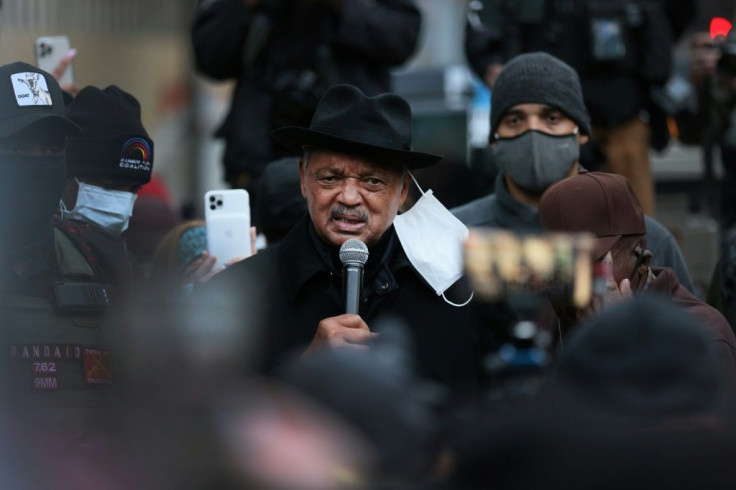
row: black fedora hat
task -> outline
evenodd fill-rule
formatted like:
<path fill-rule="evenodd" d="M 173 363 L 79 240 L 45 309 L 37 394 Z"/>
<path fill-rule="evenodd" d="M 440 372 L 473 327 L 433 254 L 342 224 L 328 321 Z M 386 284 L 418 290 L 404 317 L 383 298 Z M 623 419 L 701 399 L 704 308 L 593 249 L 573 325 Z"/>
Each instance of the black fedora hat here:
<path fill-rule="evenodd" d="M 272 136 L 280 144 L 291 151 L 300 152 L 304 146 L 311 146 L 357 154 L 403 163 L 410 169 L 423 168 L 441 161 L 441 156 L 412 151 L 411 138 L 412 115 L 409 104 L 401 96 L 390 93 L 369 97 L 356 87 L 344 84 L 331 87 L 322 97 L 317 107 L 309 127 L 285 127 L 273 131 Z"/>

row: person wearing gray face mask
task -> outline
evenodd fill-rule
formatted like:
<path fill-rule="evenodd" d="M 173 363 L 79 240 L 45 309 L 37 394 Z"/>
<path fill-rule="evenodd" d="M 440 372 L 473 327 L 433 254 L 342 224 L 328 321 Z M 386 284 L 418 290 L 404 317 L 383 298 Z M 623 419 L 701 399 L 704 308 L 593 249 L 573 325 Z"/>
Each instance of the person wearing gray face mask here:
<path fill-rule="evenodd" d="M 546 53 L 535 52 L 520 55 L 509 61 L 499 75 L 492 89 L 490 141 L 494 161 L 499 170 L 493 193 L 452 209 L 453 214 L 469 227 L 487 226 L 528 233 L 543 233 L 537 208 L 542 194 L 551 184 L 584 171 L 579 164 L 580 147 L 586 143 L 592 133 L 589 116 L 585 105 L 578 75 L 568 64 Z M 671 233 L 653 217 L 645 216 L 649 248 L 654 254 L 653 266 L 673 268 L 682 285 L 692 291 L 693 285 L 688 269 L 678 245 Z"/>
<path fill-rule="evenodd" d="M 503 138 L 498 137 L 493 152 L 496 164 L 507 175 L 510 180 L 522 189 L 531 193 L 541 193 L 549 186 L 569 174 L 571 167 L 577 163 L 580 153 L 580 148 L 577 138 L 578 130 L 576 126 L 572 134 L 562 135 L 548 134 L 544 131 L 528 130 L 518 136 Z"/>

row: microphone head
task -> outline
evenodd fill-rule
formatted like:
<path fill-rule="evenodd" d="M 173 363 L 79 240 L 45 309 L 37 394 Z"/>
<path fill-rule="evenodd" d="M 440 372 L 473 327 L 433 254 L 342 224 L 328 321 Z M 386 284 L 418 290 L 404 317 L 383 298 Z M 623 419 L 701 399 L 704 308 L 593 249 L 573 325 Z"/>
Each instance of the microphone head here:
<path fill-rule="evenodd" d="M 339 252 L 339 259 L 343 265 L 351 265 L 364 266 L 367 262 L 369 253 L 366 245 L 361 241 L 357 239 L 350 239 L 345 242 L 342 245 Z"/>

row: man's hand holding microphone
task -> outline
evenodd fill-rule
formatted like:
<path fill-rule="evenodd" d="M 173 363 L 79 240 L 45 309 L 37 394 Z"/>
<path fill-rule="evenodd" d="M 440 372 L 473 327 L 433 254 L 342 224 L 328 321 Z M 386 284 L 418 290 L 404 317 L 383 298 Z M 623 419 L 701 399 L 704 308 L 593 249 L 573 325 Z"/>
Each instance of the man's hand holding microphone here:
<path fill-rule="evenodd" d="M 362 300 L 363 270 L 368 258 L 368 247 L 358 239 L 348 239 L 340 248 L 339 256 L 343 266 L 343 277 L 342 293 L 344 314 L 324 319 L 319 322 L 314 338 L 304 354 L 307 355 L 324 347 L 339 348 L 368 349 L 367 345 L 377 334 L 371 332 L 368 326 L 359 315 L 359 311 Z"/>

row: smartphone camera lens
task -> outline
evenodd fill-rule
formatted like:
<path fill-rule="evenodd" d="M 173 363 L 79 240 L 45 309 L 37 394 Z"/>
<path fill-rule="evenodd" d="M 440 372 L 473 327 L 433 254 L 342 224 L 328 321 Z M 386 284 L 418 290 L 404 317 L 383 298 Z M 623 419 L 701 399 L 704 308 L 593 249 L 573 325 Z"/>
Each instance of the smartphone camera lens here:
<path fill-rule="evenodd" d="M 215 210 L 216 208 L 217 207 L 213 204 L 211 204 L 210 207 L 211 210 Z"/>
<path fill-rule="evenodd" d="M 217 202 L 217 206 L 222 206 L 223 204 L 222 200 L 218 200 Z"/>
<path fill-rule="evenodd" d="M 209 200 L 211 201 L 209 202 L 215 202 L 216 198 L 214 196 L 210 196 Z"/>

